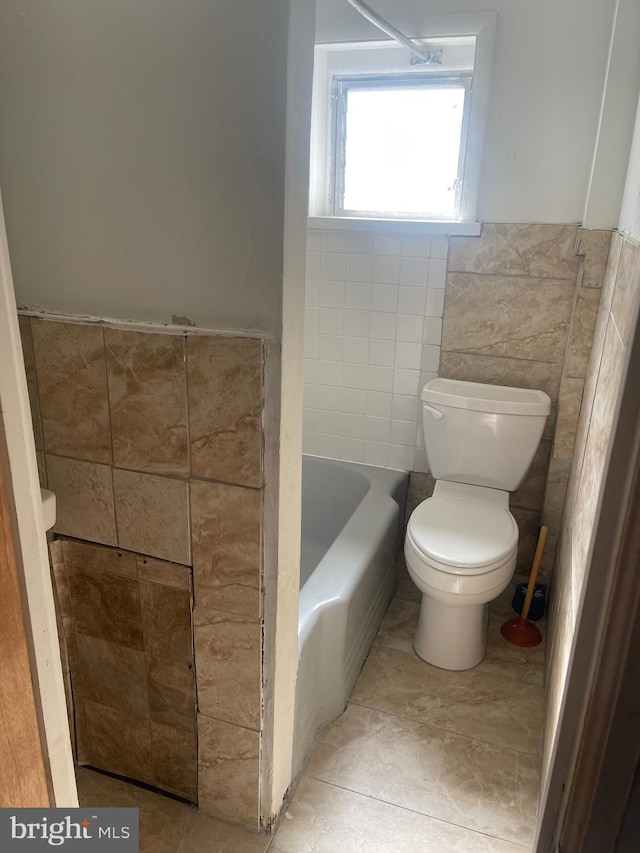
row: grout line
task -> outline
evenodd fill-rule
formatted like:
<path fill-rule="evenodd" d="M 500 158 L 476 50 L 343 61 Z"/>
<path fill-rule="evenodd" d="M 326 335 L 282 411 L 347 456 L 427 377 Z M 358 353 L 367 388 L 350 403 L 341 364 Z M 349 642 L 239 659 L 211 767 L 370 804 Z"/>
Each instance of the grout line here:
<path fill-rule="evenodd" d="M 537 751 L 533 753 L 515 749 L 475 737 L 436 725 L 432 723 L 427 723 L 387 711 L 349 699 L 349 704 L 372 711 L 385 716 L 405 721 L 412 724 L 429 728 L 439 731 L 474 742 L 482 744 L 511 753 L 516 756 L 521 755 L 527 755 L 536 757 L 540 754 Z"/>
<path fill-rule="evenodd" d="M 499 271 L 491 272 L 480 272 L 468 270 L 447 269 L 447 274 L 464 275 L 470 275 L 484 277 L 494 277 L 514 279 L 535 280 L 545 282 L 576 282 L 578 270 L 571 276 L 567 276 L 555 275 L 557 276 L 526 274 L 528 273 L 508 273 Z"/>
<path fill-rule="evenodd" d="M 389 806 L 409 813 L 426 817 L 430 819 L 446 825 L 455 827 L 476 835 L 503 841 L 522 847 L 527 850 L 527 846 L 499 835 L 493 835 L 440 817 L 405 806 L 389 800 L 379 798 L 369 794 L 313 776 L 309 774 L 304 774 L 304 777 L 340 790 L 346 791 Z"/>

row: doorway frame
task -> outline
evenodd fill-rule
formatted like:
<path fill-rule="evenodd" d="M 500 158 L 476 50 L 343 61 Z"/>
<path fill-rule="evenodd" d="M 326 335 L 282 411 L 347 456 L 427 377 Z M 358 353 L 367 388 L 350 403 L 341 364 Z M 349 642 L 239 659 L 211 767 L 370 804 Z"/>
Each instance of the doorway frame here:
<path fill-rule="evenodd" d="M 561 711 L 546 786 L 541 792 L 535 853 L 592 853 L 613 852 L 640 753 L 640 730 L 625 719 L 625 710 L 639 699 L 639 662 L 636 644 L 640 637 L 640 586 L 637 575 L 640 550 L 640 529 L 634 523 L 640 515 L 640 383 L 636 382 L 640 371 L 640 332 L 636 314 L 635 327 L 630 343 L 621 395 L 599 499 L 599 508 L 567 674 Z"/>
<path fill-rule="evenodd" d="M 11 480 L 9 500 L 14 503 L 17 532 L 16 549 L 26 597 L 25 627 L 29 644 L 34 695 L 52 806 L 69 808 L 78 807 L 77 792 L 69 727 L 46 537 L 44 526 L 32 423 L 2 202 L 0 192 L 0 415 L 3 419 Z"/>

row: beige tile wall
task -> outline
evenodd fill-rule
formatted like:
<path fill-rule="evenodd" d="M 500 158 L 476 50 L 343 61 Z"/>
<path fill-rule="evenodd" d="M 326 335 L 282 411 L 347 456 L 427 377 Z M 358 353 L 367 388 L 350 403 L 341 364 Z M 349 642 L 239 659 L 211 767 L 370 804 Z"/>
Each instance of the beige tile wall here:
<path fill-rule="evenodd" d="M 557 561 L 553 572 L 547 664 L 546 721 L 543 756 L 543 773 L 549 768 L 552 743 L 559 718 L 572 641 L 588 564 L 588 558 L 597 517 L 601 486 L 605 471 L 611 437 L 624 381 L 630 332 L 640 304 L 640 245 L 615 233 L 610 246 L 589 362 L 582 378 L 584 391 L 574 445 L 571 470 L 563 479 L 567 494 L 560 535 Z M 585 272 L 582 285 L 601 282 L 600 274 L 604 266 L 605 243 L 599 232 L 586 232 L 595 247 L 594 272 L 589 270 L 589 245 L 585 257 Z"/>
<path fill-rule="evenodd" d="M 611 232 L 583 231 L 572 225 L 484 224 L 481 238 L 451 238 L 444 311 L 440 375 L 459 379 L 541 389 L 550 395 L 553 407 L 543 438 L 525 483 L 511 497 L 511 507 L 520 527 L 519 565 L 526 570 L 530 564 L 541 519 L 550 526 L 550 538 L 540 579 L 547 580 L 552 569 L 567 479 L 571 463 L 586 368 L 599 299 L 599 286 L 606 261 Z"/>
<path fill-rule="evenodd" d="M 195 636 L 199 728 L 216 733 L 200 740 L 199 800 L 202 811 L 257 829 L 261 711 L 262 614 L 261 610 L 263 343 L 261 339 L 198 333 L 160 333 L 22 316 L 20 321 L 41 477 L 58 496 L 57 535 L 117 547 L 120 557 L 97 570 L 94 555 L 112 552 L 94 547 L 93 569 L 70 561 L 59 596 L 65 608 L 70 664 L 85 670 L 87 660 L 100 660 L 106 681 L 87 677 L 88 693 L 76 709 L 78 753 L 100 767 L 120 760 L 117 771 L 158 785 L 195 799 L 195 787 L 188 779 L 195 748 L 183 724 L 189 686 L 184 666 L 191 653 L 192 627 L 176 617 L 185 593 L 166 565 L 193 566 L 195 594 Z M 111 741 L 122 727 L 127 728 L 126 743 L 111 756 Z M 128 684 L 126 700 L 114 698 L 107 684 Z M 89 609 L 72 611 L 68 595 L 77 602 L 86 597 Z M 134 687 L 145 670 L 145 691 Z M 239 742 L 252 745 L 234 757 Z M 126 676 L 119 679 L 116 663 Z"/>
<path fill-rule="evenodd" d="M 57 602 L 62 618 L 74 712 L 75 747 L 78 762 L 142 781 L 196 802 L 197 798 L 196 734 L 196 700 L 191 622 L 192 608 L 190 568 L 176 564 L 150 560 L 142 555 L 61 537 L 51 544 Z"/>

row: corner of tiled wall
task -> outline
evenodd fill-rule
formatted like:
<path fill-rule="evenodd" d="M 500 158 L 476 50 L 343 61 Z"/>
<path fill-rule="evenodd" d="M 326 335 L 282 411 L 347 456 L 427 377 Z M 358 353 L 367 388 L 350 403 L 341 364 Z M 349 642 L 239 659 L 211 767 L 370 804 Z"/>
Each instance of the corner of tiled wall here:
<path fill-rule="evenodd" d="M 609 230 L 580 229 L 577 242 L 576 252 L 581 261 L 559 392 L 557 421 L 545 492 L 542 519 L 549 528 L 549 538 L 541 569 L 541 579 L 548 580 L 552 573 L 557 553 L 557 547 L 568 484 L 573 464 L 577 430 L 603 285 L 613 232 Z"/>
<path fill-rule="evenodd" d="M 261 691 L 261 600 L 263 340 L 255 337 L 179 331 L 162 333 L 136 328 L 107 328 L 102 325 L 23 316 L 20 321 L 37 445 L 43 461 L 42 473 L 58 498 L 56 534 L 114 548 L 126 553 L 194 567 L 194 626 L 198 698 L 198 797 L 201 810 L 213 816 L 258 829 L 259 760 Z M 107 709 L 96 723 L 96 710 L 88 699 L 77 712 L 84 718 L 81 737 L 108 729 L 118 708 Z M 144 767 L 158 754 L 167 737 L 157 730 L 155 751 L 138 756 Z M 91 754 L 91 743 L 79 743 L 79 752 Z M 75 628 L 68 633 L 74 637 L 92 633 Z M 143 782 L 155 778 L 150 770 Z M 195 799 L 193 787 L 186 795 Z"/>
<path fill-rule="evenodd" d="M 585 383 L 577 425 L 571 429 L 574 436 L 572 461 L 561 524 L 556 562 L 552 577 L 553 592 L 548 620 L 546 704 L 545 713 L 548 723 L 543 750 L 543 769 L 549 769 L 553 739 L 560 713 L 576 622 L 589 566 L 589 555 L 596 524 L 602 484 L 615 427 L 615 419 L 624 383 L 630 337 L 640 301 L 640 244 L 616 232 L 583 231 L 580 247 L 585 267 L 582 286 L 595 288 L 600 298 L 588 363 L 583 363 L 578 378 Z"/>

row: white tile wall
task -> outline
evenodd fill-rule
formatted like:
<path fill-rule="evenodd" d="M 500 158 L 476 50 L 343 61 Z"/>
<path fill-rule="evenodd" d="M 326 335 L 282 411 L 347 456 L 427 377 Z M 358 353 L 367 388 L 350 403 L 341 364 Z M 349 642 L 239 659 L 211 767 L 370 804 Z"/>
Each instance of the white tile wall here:
<path fill-rule="evenodd" d="M 356 233 L 314 230 L 308 233 L 305 338 L 304 452 L 408 470 L 427 471 L 422 437 L 421 412 L 417 397 L 423 384 L 438 375 L 448 248 L 448 239 L 414 235 L 368 235 Z"/>

